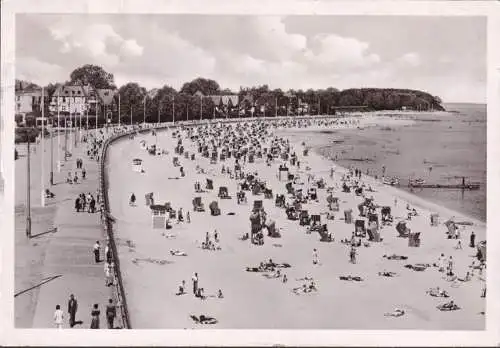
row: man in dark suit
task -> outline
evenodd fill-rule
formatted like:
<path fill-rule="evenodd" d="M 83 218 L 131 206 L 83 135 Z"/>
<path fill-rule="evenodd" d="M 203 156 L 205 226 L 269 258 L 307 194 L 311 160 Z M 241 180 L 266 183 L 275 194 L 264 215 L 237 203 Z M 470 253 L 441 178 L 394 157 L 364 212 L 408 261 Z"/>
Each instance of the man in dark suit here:
<path fill-rule="evenodd" d="M 73 328 L 75 324 L 75 318 L 78 307 L 78 303 L 73 294 L 71 294 L 68 303 L 69 323 L 71 328 Z"/>

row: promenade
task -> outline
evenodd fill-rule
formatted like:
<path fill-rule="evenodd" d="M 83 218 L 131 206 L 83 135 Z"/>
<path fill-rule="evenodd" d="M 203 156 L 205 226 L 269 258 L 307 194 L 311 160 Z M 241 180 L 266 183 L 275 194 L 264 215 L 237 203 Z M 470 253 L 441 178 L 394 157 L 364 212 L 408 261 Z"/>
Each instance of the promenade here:
<path fill-rule="evenodd" d="M 104 262 L 95 263 L 92 248 L 97 239 L 101 244 L 101 260 L 103 260 L 106 238 L 100 223 L 100 214 L 83 212 L 77 213 L 74 208 L 75 199 L 81 193 L 90 193 L 96 197 L 96 191 L 99 185 L 98 162 L 87 157 L 85 143 L 79 143 L 77 147 L 72 149 L 72 155 L 58 173 L 54 164 L 54 186 L 50 187 L 49 181 L 50 165 L 50 138 L 45 143 L 45 156 L 44 167 L 47 187 L 55 194 L 55 198 L 47 199 L 45 207 L 41 207 L 40 187 L 41 145 L 36 145 L 36 152 L 31 156 L 32 239 L 28 240 L 25 235 L 25 222 L 24 205 L 26 194 L 26 166 L 27 158 L 23 156 L 16 163 L 16 261 L 15 304 L 16 327 L 33 328 L 54 328 L 53 315 L 56 305 L 60 304 L 65 315 L 63 328 L 69 328 L 67 305 L 70 294 L 74 294 L 78 302 L 75 328 L 90 328 L 91 314 L 92 304 L 97 303 L 101 311 L 100 328 L 106 328 L 105 309 L 108 300 L 113 294 L 113 287 L 105 287 Z M 74 173 L 77 158 L 83 159 L 83 166 L 86 170 L 86 179 L 82 181 L 79 169 L 79 184 L 66 184 L 68 172 Z M 58 152 L 62 159 L 63 150 L 57 151 L 58 138 L 54 138 L 54 163 Z M 64 147 L 64 139 L 61 135 L 60 145 Z M 73 142 L 73 137 L 69 137 L 68 142 Z M 27 152 L 20 150 L 21 156 Z"/>

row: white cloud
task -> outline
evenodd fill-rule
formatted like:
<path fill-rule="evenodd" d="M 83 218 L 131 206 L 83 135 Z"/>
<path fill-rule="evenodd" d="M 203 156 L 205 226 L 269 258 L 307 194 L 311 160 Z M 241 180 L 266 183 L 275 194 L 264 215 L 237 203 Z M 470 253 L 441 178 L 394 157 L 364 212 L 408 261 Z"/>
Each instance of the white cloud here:
<path fill-rule="evenodd" d="M 141 56 L 143 53 L 144 48 L 137 44 L 136 40 L 129 39 L 131 40 L 126 40 L 122 43 L 121 50 L 122 53 L 127 56 Z"/>
<path fill-rule="evenodd" d="M 116 66 L 122 58 L 142 56 L 143 48 L 133 39 L 125 39 L 117 33 L 110 24 L 90 23 L 85 23 L 81 21 L 77 21 L 79 26 L 69 21 L 61 21 L 54 24 L 50 27 L 50 31 L 54 39 L 61 43 L 60 52 L 66 54 L 76 51 L 79 54 L 84 54 L 89 58 L 98 60 L 103 64 L 109 66 Z"/>
<path fill-rule="evenodd" d="M 31 57 L 20 57 L 16 59 L 16 78 L 27 81 L 31 81 L 43 85 L 56 82 L 65 81 L 67 78 L 67 73 L 64 68 L 56 64 L 52 64 L 38 60 L 37 58 Z"/>
<path fill-rule="evenodd" d="M 334 34 L 324 35 L 325 34 L 316 36 L 312 39 L 313 49 L 307 53 L 307 58 L 313 63 L 320 63 L 324 65 L 333 65 L 336 70 L 355 68 L 364 68 L 380 62 L 380 56 L 369 51 L 369 44 L 353 38 L 342 37 Z"/>
<path fill-rule="evenodd" d="M 303 51 L 307 46 L 307 39 L 304 35 L 287 32 L 283 21 L 284 17 L 268 16 L 264 16 L 260 17 L 253 17 L 251 21 L 250 32 L 253 32 L 258 42 L 258 45 L 266 49 L 271 54 L 270 58 L 279 60 L 284 59 L 289 59 L 299 52 Z"/>
<path fill-rule="evenodd" d="M 411 66 L 412 67 L 416 67 L 420 65 L 421 64 L 421 60 L 419 55 L 417 53 L 413 52 L 409 53 L 407 53 L 401 56 L 398 61 L 402 64 Z"/>

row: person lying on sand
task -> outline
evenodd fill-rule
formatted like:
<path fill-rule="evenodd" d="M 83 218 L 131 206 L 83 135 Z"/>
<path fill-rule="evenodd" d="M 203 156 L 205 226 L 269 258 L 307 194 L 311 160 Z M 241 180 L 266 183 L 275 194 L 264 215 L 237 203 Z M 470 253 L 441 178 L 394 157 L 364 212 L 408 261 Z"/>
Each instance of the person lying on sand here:
<path fill-rule="evenodd" d="M 455 304 L 453 300 L 451 301 L 437 306 L 436 308 L 442 311 L 448 311 L 459 310 L 460 308 L 459 306 Z"/>
<path fill-rule="evenodd" d="M 403 309 L 397 308 L 392 312 L 383 314 L 385 315 L 383 316 L 399 317 L 404 315 L 405 313 L 405 311 Z"/>
<path fill-rule="evenodd" d="M 397 273 L 396 272 L 386 271 L 385 270 L 382 272 L 378 272 L 379 277 L 380 276 L 389 277 L 393 277 L 397 276 Z"/>
<path fill-rule="evenodd" d="M 388 255 L 383 255 L 383 258 L 387 258 L 389 260 L 406 260 L 409 258 L 406 256 L 404 256 L 394 254 L 387 256 Z"/>
<path fill-rule="evenodd" d="M 422 264 L 418 263 L 413 265 L 412 264 L 408 264 L 403 267 L 410 269 L 411 269 L 415 271 L 425 271 L 431 265 L 427 264 Z"/>
<path fill-rule="evenodd" d="M 459 281 L 463 282 L 467 282 L 471 280 L 472 278 L 470 272 L 467 272 L 464 278 L 458 278 Z"/>
<path fill-rule="evenodd" d="M 282 274 L 281 276 L 281 273 L 279 269 L 277 271 L 271 274 L 266 274 L 262 275 L 269 279 L 274 278 L 281 278 Z"/>
<path fill-rule="evenodd" d="M 358 276 L 353 276 L 350 275 L 346 276 L 339 276 L 340 281 L 341 280 L 350 281 L 363 281 L 363 279 L 362 278 Z"/>
<path fill-rule="evenodd" d="M 293 288 L 292 291 L 293 292 L 297 295 L 299 295 L 303 293 L 310 293 L 313 291 L 318 291 L 314 283 L 314 282 L 308 285 L 306 284 L 304 284 L 300 287 Z"/>
<path fill-rule="evenodd" d="M 180 284 L 179 289 L 177 293 L 176 294 L 177 296 L 186 294 L 185 289 L 185 280 L 182 280 L 181 285 Z"/>
<path fill-rule="evenodd" d="M 187 256 L 187 253 L 183 251 L 177 250 L 170 250 L 170 254 L 174 256 Z"/>
<path fill-rule="evenodd" d="M 202 314 L 198 317 L 195 315 L 190 315 L 191 318 L 195 323 L 200 324 L 216 324 L 218 323 L 217 319 L 216 319 L 212 317 L 206 316 Z"/>
<path fill-rule="evenodd" d="M 445 297 L 445 298 L 449 297 L 449 295 L 445 290 L 441 289 L 438 287 L 434 288 L 431 288 L 425 292 L 431 296 L 434 297 Z"/>
<path fill-rule="evenodd" d="M 265 265 L 265 264 L 261 262 L 261 264 L 257 267 L 246 267 L 246 271 L 249 272 L 264 272 L 268 271 L 268 270 Z"/>
<path fill-rule="evenodd" d="M 311 281 L 315 280 L 311 277 L 306 276 L 302 278 L 296 278 L 297 281 Z"/>

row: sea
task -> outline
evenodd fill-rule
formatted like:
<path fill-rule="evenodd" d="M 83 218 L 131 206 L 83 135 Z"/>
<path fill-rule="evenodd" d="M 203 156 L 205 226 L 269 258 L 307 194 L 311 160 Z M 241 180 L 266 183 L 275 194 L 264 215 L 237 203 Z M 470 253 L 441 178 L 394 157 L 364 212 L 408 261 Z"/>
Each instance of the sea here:
<path fill-rule="evenodd" d="M 375 125 L 358 129 L 300 132 L 289 135 L 303 140 L 318 153 L 330 159 L 336 158 L 335 162 L 341 166 L 358 168 L 372 176 L 396 177 L 400 179 L 400 188 L 433 202 L 482 221 L 486 222 L 487 134 L 486 122 L 487 114 L 485 104 L 457 104 L 444 104 L 449 113 L 431 114 L 408 113 L 401 117 L 413 119 L 414 123 L 399 126 Z M 419 178 L 430 184 L 461 184 L 463 176 L 466 183 L 472 182 L 480 184 L 480 189 L 476 190 L 413 188 L 408 188 L 408 180 Z"/>

